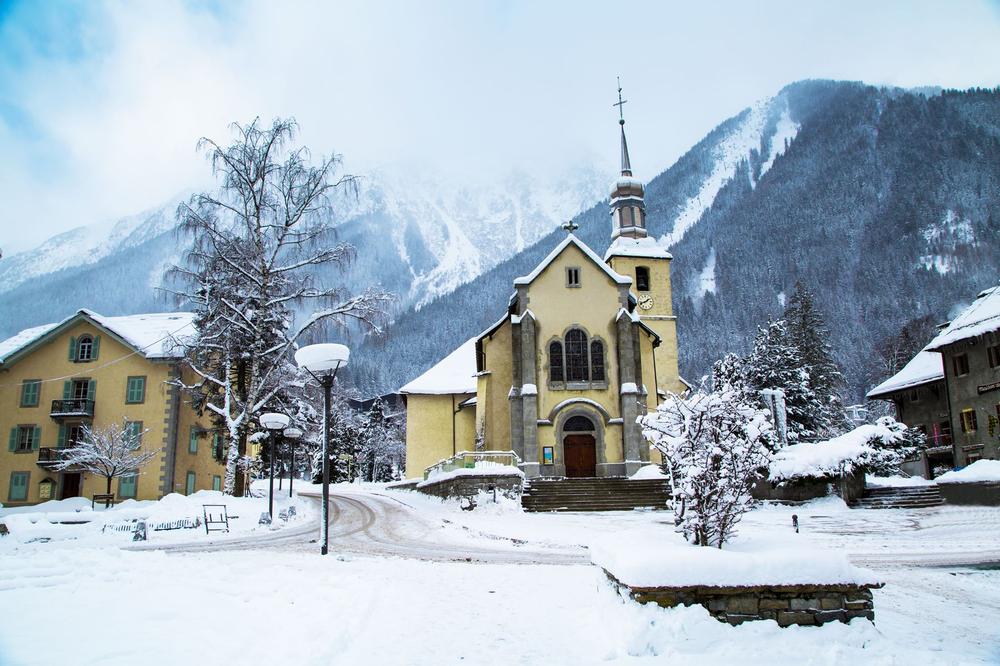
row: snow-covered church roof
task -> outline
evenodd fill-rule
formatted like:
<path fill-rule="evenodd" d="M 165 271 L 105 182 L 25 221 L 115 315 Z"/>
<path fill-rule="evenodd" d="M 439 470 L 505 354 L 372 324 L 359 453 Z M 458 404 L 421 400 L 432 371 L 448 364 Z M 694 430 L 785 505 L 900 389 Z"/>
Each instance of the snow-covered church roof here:
<path fill-rule="evenodd" d="M 960 314 L 924 348 L 928 350 L 938 350 L 947 345 L 963 340 L 977 337 L 989 332 L 1000 330 L 1000 287 L 995 287 L 982 291 L 974 302 Z"/>
<path fill-rule="evenodd" d="M 670 252 L 652 237 L 630 238 L 619 235 L 609 247 L 604 256 L 605 262 L 614 256 L 627 256 L 643 258 L 672 259 Z"/>
<path fill-rule="evenodd" d="M 519 277 L 514 280 L 514 285 L 527 285 L 531 283 L 571 244 L 576 246 L 617 284 L 632 284 L 631 278 L 621 275 L 613 270 L 587 245 L 572 234 L 568 234 L 566 238 L 556 246 L 544 260 L 538 264 L 532 272 L 525 276 Z"/>
<path fill-rule="evenodd" d="M 398 392 L 402 394 L 421 394 L 438 395 L 475 393 L 477 388 L 476 338 L 471 338 L 435 365 L 418 377 L 400 388 Z"/>
<path fill-rule="evenodd" d="M 865 396 L 870 399 L 877 398 L 932 382 L 943 380 L 944 376 L 941 354 L 934 352 L 923 350 L 907 363 L 900 371 L 871 390 Z"/>
<path fill-rule="evenodd" d="M 81 310 L 60 322 L 25 329 L 0 343 L 0 365 L 51 333 L 56 332 L 82 318 L 90 320 L 148 358 L 152 359 L 180 357 L 182 353 L 173 342 L 194 334 L 194 314 L 185 312 L 143 314 L 108 317 L 86 309 Z"/>

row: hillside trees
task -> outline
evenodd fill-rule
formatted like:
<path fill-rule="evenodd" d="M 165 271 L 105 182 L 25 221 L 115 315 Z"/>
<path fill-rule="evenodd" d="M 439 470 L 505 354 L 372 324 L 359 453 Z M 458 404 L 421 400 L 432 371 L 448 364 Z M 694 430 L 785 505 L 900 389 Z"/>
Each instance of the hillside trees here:
<path fill-rule="evenodd" d="M 236 467 L 261 412 L 288 406 L 287 388 L 300 379 L 291 356 L 298 340 L 324 326 L 348 327 L 352 323 L 378 334 L 390 295 L 375 287 L 353 296 L 342 287 L 318 284 L 313 277 L 316 267 L 348 265 L 356 252 L 350 245 L 329 241 L 329 196 L 335 189 L 352 186 L 352 176 L 338 175 L 342 160 L 334 154 L 313 165 L 307 148 L 290 146 L 298 126 L 293 119 L 277 119 L 268 127 L 256 119 L 247 125 L 233 124 L 234 142 L 224 147 L 204 137 L 198 147 L 205 152 L 220 183 L 217 193 L 198 193 L 177 208 L 180 228 L 192 241 L 184 264 L 173 269 L 178 295 L 195 309 L 196 338 L 179 341 L 185 351 L 186 368 L 193 380 L 176 379 L 198 410 L 209 413 L 228 435 L 224 493 L 242 494 Z M 295 308 L 313 313 L 298 319 Z"/>

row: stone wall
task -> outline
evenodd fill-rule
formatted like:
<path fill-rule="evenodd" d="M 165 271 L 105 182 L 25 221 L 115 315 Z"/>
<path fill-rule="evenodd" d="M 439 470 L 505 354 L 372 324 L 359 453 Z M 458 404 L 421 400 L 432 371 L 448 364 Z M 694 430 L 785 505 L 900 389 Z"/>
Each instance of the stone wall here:
<path fill-rule="evenodd" d="M 1000 482 L 947 483 L 939 483 L 938 487 L 942 496 L 947 504 L 971 505 L 1000 506 Z"/>
<path fill-rule="evenodd" d="M 863 471 L 858 471 L 841 478 L 802 478 L 777 484 L 764 480 L 758 481 L 750 491 L 754 499 L 793 502 L 807 501 L 832 494 L 836 494 L 842 497 L 845 502 L 849 503 L 861 497 L 864 491 L 865 477 Z"/>
<path fill-rule="evenodd" d="M 793 625 L 820 625 L 832 621 L 848 622 L 859 617 L 874 621 L 872 588 L 880 588 L 881 584 L 859 585 L 790 585 L 723 587 L 712 586 L 635 588 L 626 586 L 605 570 L 612 583 L 639 603 L 655 603 L 662 607 L 702 605 L 719 621 L 735 625 L 754 620 L 774 620 L 782 627 Z"/>
<path fill-rule="evenodd" d="M 474 502 L 478 497 L 480 490 L 490 492 L 495 488 L 497 495 L 519 500 L 522 492 L 523 479 L 518 475 L 499 475 L 478 474 L 474 475 L 465 475 L 439 481 L 423 482 L 414 488 L 420 492 L 445 499 L 452 498 L 464 498 Z"/>

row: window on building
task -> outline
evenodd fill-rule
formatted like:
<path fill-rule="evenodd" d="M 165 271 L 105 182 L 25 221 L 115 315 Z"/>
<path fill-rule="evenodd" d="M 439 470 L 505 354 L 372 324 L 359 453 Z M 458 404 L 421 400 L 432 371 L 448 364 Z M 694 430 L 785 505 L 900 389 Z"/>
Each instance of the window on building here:
<path fill-rule="evenodd" d="M 968 355 L 963 353 L 964 354 L 959 354 L 953 357 L 953 368 L 955 376 L 963 376 L 969 374 L 969 366 Z"/>
<path fill-rule="evenodd" d="M 96 390 L 96 381 L 85 379 L 68 380 L 64 387 L 64 400 L 75 400 L 73 401 L 92 400 L 95 398 Z"/>
<path fill-rule="evenodd" d="M 966 409 L 961 412 L 961 419 L 962 429 L 964 433 L 971 433 L 977 431 L 977 419 L 975 410 L 971 409 Z"/>
<path fill-rule="evenodd" d="M 598 340 L 593 340 L 590 345 L 591 359 L 591 381 L 604 381 L 605 377 L 604 356 L 604 346 L 602 342 Z"/>
<path fill-rule="evenodd" d="M 191 495 L 195 492 L 196 480 L 196 476 L 194 471 L 188 471 L 186 476 L 185 491 L 185 495 Z"/>
<path fill-rule="evenodd" d="M 189 453 L 193 454 L 197 454 L 198 450 L 198 439 L 200 435 L 200 428 L 197 426 L 191 426 L 189 432 Z"/>
<path fill-rule="evenodd" d="M 33 425 L 20 425 L 12 428 L 9 437 L 9 451 L 14 452 L 19 452 L 35 450 L 39 448 L 41 436 L 41 431 L 40 427 Z"/>
<path fill-rule="evenodd" d="M 587 338 L 586 334 L 580 329 L 573 329 L 566 333 L 565 342 L 565 353 L 566 381 L 571 382 L 589 381 Z"/>
<path fill-rule="evenodd" d="M 125 423 L 125 431 L 129 442 L 133 448 L 138 448 L 141 444 L 143 432 L 143 422 L 139 421 L 130 421 Z"/>
<path fill-rule="evenodd" d="M 213 456 L 217 461 L 222 462 L 225 457 L 222 433 L 218 431 L 214 431 L 212 434 L 212 450 Z"/>
<path fill-rule="evenodd" d="M 939 422 L 938 427 L 939 436 L 936 444 L 942 446 L 947 446 L 952 444 L 952 430 L 950 421 L 946 420 Z"/>
<path fill-rule="evenodd" d="M 648 267 L 640 266 L 635 268 L 636 282 L 636 289 L 641 292 L 649 291 L 650 286 L 649 273 Z"/>
<path fill-rule="evenodd" d="M 563 346 L 561 342 L 557 341 L 552 341 L 549 346 L 549 376 L 551 382 L 561 382 L 565 381 L 565 377 L 563 359 Z"/>
<path fill-rule="evenodd" d="M 990 368 L 995 368 L 1000 367 L 1000 345 L 995 345 L 988 347 L 987 351 L 989 364 Z"/>
<path fill-rule="evenodd" d="M 88 334 L 79 337 L 76 341 L 76 355 L 74 360 L 78 362 L 87 362 L 97 360 L 98 354 L 99 336 L 92 336 Z"/>
<path fill-rule="evenodd" d="M 126 403 L 131 404 L 144 403 L 145 394 L 146 376 L 131 376 L 127 378 L 126 393 Z"/>
<path fill-rule="evenodd" d="M 71 425 L 65 426 L 61 429 L 60 436 L 61 440 L 59 444 L 60 448 L 64 446 L 69 447 L 76 445 L 79 442 L 83 440 L 84 435 L 83 424 L 73 424 Z"/>
<path fill-rule="evenodd" d="M 581 286 L 581 282 L 580 267 L 568 267 L 566 270 L 566 283 L 567 287 L 576 288 Z"/>
<path fill-rule="evenodd" d="M 39 405 L 40 392 L 41 384 L 41 380 L 36 380 L 25 380 L 22 382 L 20 404 L 21 407 L 35 407 Z"/>
<path fill-rule="evenodd" d="M 910 402 L 918 402 L 920 398 L 919 389 L 914 388 L 910 390 L 908 394 L 908 398 Z"/>
<path fill-rule="evenodd" d="M 221 491 L 222 488 L 221 477 L 215 474 L 212 479 L 212 489 L 215 491 Z"/>
<path fill-rule="evenodd" d="M 11 472 L 8 501 L 26 501 L 28 497 L 28 487 L 30 476 L 30 472 Z"/>
<path fill-rule="evenodd" d="M 133 474 L 128 476 L 119 477 L 119 497 L 123 499 L 132 498 L 136 498 L 137 484 L 137 474 Z"/>

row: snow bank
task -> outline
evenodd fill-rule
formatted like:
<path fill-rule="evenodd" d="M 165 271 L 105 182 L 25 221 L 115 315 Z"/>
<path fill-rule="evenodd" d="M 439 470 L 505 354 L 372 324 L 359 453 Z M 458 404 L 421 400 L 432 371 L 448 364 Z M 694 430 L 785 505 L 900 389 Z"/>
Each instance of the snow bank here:
<path fill-rule="evenodd" d="M 667 477 L 658 465 L 650 464 L 642 467 L 638 470 L 629 478 L 635 480 L 666 479 Z"/>
<path fill-rule="evenodd" d="M 521 470 L 515 467 L 489 461 L 478 461 L 473 468 L 461 468 L 448 471 L 434 472 L 426 479 L 417 484 L 416 488 L 421 488 L 433 483 L 437 483 L 464 476 L 517 476 L 523 478 L 524 474 Z"/>
<path fill-rule="evenodd" d="M 1000 460 L 988 460 L 984 459 L 975 462 L 960 470 L 948 472 L 936 478 L 937 483 L 965 483 L 988 482 L 1000 482 Z"/>
<path fill-rule="evenodd" d="M 889 441 L 898 437 L 899 433 L 883 425 L 871 424 L 864 424 L 845 434 L 823 442 L 792 445 L 778 451 L 774 456 L 770 465 L 769 479 L 773 482 L 807 477 L 820 478 L 837 476 L 843 471 L 850 474 L 862 460 L 875 455 L 876 451 L 869 443 L 874 437 Z"/>
<path fill-rule="evenodd" d="M 866 475 L 866 487 L 900 487 L 931 486 L 936 485 L 936 481 L 925 479 L 921 477 L 909 477 L 899 476 L 881 477 L 870 475 Z"/>
<path fill-rule="evenodd" d="M 610 573 L 621 582 L 631 587 L 690 586 L 758 586 L 824 584 L 862 585 L 878 583 L 875 573 L 852 566 L 843 552 L 799 546 L 778 548 L 761 548 L 737 551 L 689 545 L 676 534 L 665 530 L 634 529 L 617 533 L 590 545 L 592 562 Z"/>

